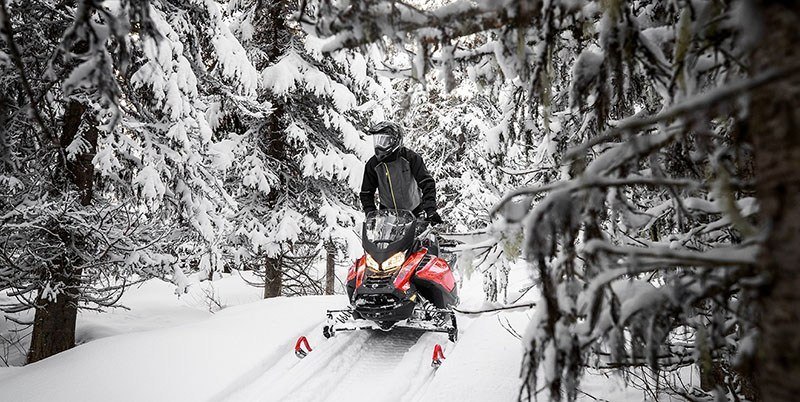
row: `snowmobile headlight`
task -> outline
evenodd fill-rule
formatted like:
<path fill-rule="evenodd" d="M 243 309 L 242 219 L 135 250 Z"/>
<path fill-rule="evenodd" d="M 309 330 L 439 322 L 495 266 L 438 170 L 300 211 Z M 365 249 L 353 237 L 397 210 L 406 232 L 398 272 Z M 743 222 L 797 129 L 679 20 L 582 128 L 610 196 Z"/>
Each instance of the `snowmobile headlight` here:
<path fill-rule="evenodd" d="M 405 252 L 398 252 L 393 255 L 382 264 L 383 271 L 394 271 L 400 268 L 405 260 Z"/>
<path fill-rule="evenodd" d="M 366 264 L 367 268 L 373 271 L 377 271 L 379 270 L 379 266 L 377 262 L 368 254 L 366 254 Z"/>

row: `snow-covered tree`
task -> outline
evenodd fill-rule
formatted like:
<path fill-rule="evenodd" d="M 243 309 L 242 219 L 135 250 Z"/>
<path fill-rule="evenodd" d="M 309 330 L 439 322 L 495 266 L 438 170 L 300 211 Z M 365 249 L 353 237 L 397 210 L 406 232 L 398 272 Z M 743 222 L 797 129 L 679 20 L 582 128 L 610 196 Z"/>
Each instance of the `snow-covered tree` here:
<path fill-rule="evenodd" d="M 459 262 L 460 268 L 467 277 L 476 271 L 484 275 L 487 301 L 505 300 L 507 278 L 511 263 L 519 254 L 518 236 L 509 237 L 503 232 L 486 233 L 491 208 L 500 198 L 501 194 L 522 184 L 523 175 L 517 174 L 526 163 L 527 157 L 513 142 L 501 142 L 498 136 L 504 127 L 502 105 L 497 108 L 493 93 L 484 94 L 469 80 L 464 78 L 450 93 L 446 92 L 442 80 L 429 80 L 425 86 L 405 80 L 398 82 L 400 99 L 397 103 L 400 110 L 398 118 L 408 130 L 407 146 L 424 156 L 428 170 L 436 180 L 440 215 L 445 219 L 445 225 L 439 229 L 446 238 L 463 238 L 467 236 L 491 237 L 491 241 L 481 242 L 477 248 L 463 252 Z"/>
<path fill-rule="evenodd" d="M 315 36 L 307 34 L 296 17 L 296 4 L 285 1 L 266 2 L 238 1 L 229 3 L 228 10 L 236 32 L 245 46 L 262 79 L 257 98 L 272 105 L 272 112 L 265 117 L 243 115 L 236 111 L 227 112 L 226 116 L 238 115 L 243 127 L 243 153 L 229 184 L 241 208 L 235 218 L 233 249 L 240 264 L 264 273 L 265 297 L 308 292 L 308 287 L 317 292 L 323 291 L 314 272 L 309 272 L 310 263 L 324 247 L 337 246 L 350 258 L 358 252 L 359 244 L 356 227 L 361 218 L 355 194 L 360 185 L 364 162 L 371 154 L 371 147 L 361 130 L 370 122 L 370 111 L 380 116 L 380 107 L 369 103 L 383 89 L 376 81 L 367 60 L 360 53 L 342 52 L 333 56 L 323 56 L 320 50 L 323 42 Z"/>
<path fill-rule="evenodd" d="M 35 361 L 73 346 L 75 318 L 79 301 L 101 304 L 113 302 L 118 277 L 112 271 L 129 273 L 120 256 L 135 249 L 143 228 L 136 223 L 140 213 L 128 205 L 103 201 L 92 204 L 97 195 L 92 162 L 100 137 L 108 134 L 107 125 L 119 118 L 118 102 L 119 88 L 113 77 L 113 67 L 127 62 L 125 31 L 114 15 L 99 12 L 92 4 L 64 4 L 61 9 L 49 2 L 9 3 L 0 4 L 0 27 L 2 31 L 2 142 L 2 223 L 0 229 L 3 239 L 0 287 L 17 298 L 18 304 L 3 307 L 9 314 L 36 308 L 29 361 Z M 120 51 L 115 59 L 107 48 L 113 41 Z M 141 10 L 129 7 L 125 12 L 136 14 Z M 42 29 L 45 21 L 51 29 Z"/>
<path fill-rule="evenodd" d="M 798 385 L 785 380 L 798 371 L 798 323 L 790 288 L 796 284 L 797 219 L 791 220 L 798 165 L 793 121 L 797 116 L 797 31 L 790 27 L 800 18 L 798 7 L 779 2 L 535 1 L 460 1 L 430 9 L 399 2 L 377 1 L 322 3 L 317 22 L 318 32 L 331 37 L 328 48 L 355 47 L 387 38 L 416 51 L 416 72 L 432 66 L 480 68 L 494 64 L 523 91 L 515 105 L 524 107 L 524 115 L 510 115 L 510 122 L 526 128 L 542 157 L 530 169 L 548 168 L 547 175 L 505 195 L 492 211 L 498 225 L 525 233 L 524 254 L 540 283 L 543 300 L 525 338 L 527 350 L 523 398 L 530 398 L 542 380 L 551 398 L 575 400 L 584 367 L 643 372 L 656 389 L 694 398 L 756 398 L 746 363 L 759 353 L 756 367 L 772 374 L 759 376 L 760 390 L 768 400 L 790 400 Z M 687 390 L 677 378 L 682 367 L 698 367 L 703 389 Z M 493 36 L 485 45 L 459 49 L 460 40 L 484 31 Z M 764 339 L 754 336 L 760 322 Z M 781 357 L 775 345 L 788 345 Z M 508 137 L 503 139 L 522 144 L 525 139 Z"/>
<path fill-rule="evenodd" d="M 437 183 L 437 194 L 442 214 L 447 222 L 445 237 L 483 239 L 464 250 L 459 261 L 460 269 L 469 277 L 474 270 L 484 274 L 487 301 L 506 300 L 509 270 L 521 254 L 521 232 L 486 227 L 490 222 L 489 211 L 505 192 L 525 184 L 546 183 L 558 176 L 559 170 L 551 156 L 555 141 L 538 141 L 537 120 L 532 117 L 528 92 L 521 81 L 513 76 L 505 58 L 501 64 L 492 58 L 473 65 L 466 63 L 502 43 L 494 33 L 480 33 L 460 40 L 457 46 L 433 46 L 427 63 L 416 42 L 403 46 L 384 41 L 386 72 L 394 76 L 397 117 L 409 129 L 409 145 L 424 156 Z M 464 69 L 454 69 L 458 65 L 464 65 Z"/>
<path fill-rule="evenodd" d="M 231 98 L 249 106 L 257 84 L 243 50 L 222 21 L 218 5 L 212 2 L 112 2 L 107 5 L 91 1 L 63 2 L 0 2 L 2 101 L 2 202 L 0 289 L 17 298 L 18 304 L 2 307 L 7 314 L 35 309 L 29 363 L 74 346 L 76 310 L 114 305 L 127 285 L 155 276 L 173 276 L 179 283 L 184 276 L 176 262 L 180 253 L 220 255 L 215 248 L 234 201 L 224 191 L 220 178 L 224 169 L 225 139 L 215 138 L 208 120 L 208 103 L 219 97 Z M 197 244 L 182 252 L 176 245 Z"/>

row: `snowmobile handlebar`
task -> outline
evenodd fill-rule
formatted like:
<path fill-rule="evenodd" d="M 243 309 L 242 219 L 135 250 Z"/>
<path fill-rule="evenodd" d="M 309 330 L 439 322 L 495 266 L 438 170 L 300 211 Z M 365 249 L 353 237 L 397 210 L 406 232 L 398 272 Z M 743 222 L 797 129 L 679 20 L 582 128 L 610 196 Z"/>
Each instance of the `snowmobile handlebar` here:
<path fill-rule="evenodd" d="M 436 224 L 428 221 L 424 219 L 417 219 L 417 233 L 416 238 L 424 238 L 432 234 L 438 234 L 436 228 Z"/>

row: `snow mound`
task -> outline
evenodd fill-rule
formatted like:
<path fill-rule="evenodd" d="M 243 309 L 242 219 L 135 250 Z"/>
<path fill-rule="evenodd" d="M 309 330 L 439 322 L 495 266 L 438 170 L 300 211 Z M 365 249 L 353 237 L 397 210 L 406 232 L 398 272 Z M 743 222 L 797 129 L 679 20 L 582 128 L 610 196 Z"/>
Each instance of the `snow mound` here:
<path fill-rule="evenodd" d="M 296 298 L 279 298 L 228 308 L 201 322 L 169 328 L 103 338 L 76 347 L 53 357 L 16 369 L 0 380 L 0 387 L 5 395 L 13 395 L 16 401 L 143 401 L 147 400 L 190 401 L 208 400 L 211 396 L 218 395 L 231 385 L 270 367 L 292 348 L 293 340 L 318 324 L 326 309 L 345 301 L 343 297 L 329 296 Z"/>

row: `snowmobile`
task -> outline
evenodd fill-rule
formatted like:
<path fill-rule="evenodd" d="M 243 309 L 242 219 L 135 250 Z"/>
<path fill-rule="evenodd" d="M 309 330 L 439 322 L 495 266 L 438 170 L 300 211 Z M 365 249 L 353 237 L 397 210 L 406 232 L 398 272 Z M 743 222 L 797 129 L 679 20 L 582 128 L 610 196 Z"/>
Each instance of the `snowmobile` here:
<path fill-rule="evenodd" d="M 368 214 L 362 230 L 362 242 L 365 253 L 350 267 L 347 278 L 346 289 L 351 305 L 348 309 L 327 311 L 327 324 L 323 328 L 323 335 L 328 339 L 338 332 L 371 329 L 388 331 L 396 327 L 412 328 L 427 331 L 447 333 L 450 341 L 455 342 L 457 337 L 457 321 L 452 309 L 458 302 L 456 278 L 449 262 L 439 256 L 439 246 L 426 222 L 418 220 L 411 211 L 403 210 L 378 210 Z"/>

